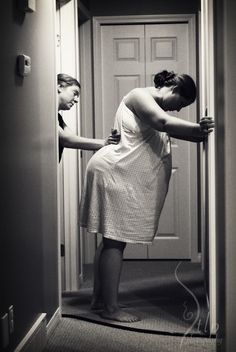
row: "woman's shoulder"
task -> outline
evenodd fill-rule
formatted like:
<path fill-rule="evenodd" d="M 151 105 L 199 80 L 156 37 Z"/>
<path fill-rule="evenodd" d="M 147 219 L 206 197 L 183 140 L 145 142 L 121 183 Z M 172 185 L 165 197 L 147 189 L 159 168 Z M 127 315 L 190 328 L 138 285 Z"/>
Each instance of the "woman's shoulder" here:
<path fill-rule="evenodd" d="M 142 95 L 147 93 L 147 89 L 146 88 L 138 87 L 133 89 L 125 96 L 128 97 L 133 97 Z"/>
<path fill-rule="evenodd" d="M 143 88 L 135 88 L 130 91 L 124 98 L 124 101 L 127 106 L 134 106 L 147 103 L 150 103 L 150 99 L 152 102 L 153 98 L 151 92 L 150 94 L 150 89 L 147 87 Z"/>
<path fill-rule="evenodd" d="M 134 103 L 136 101 L 145 98 L 148 94 L 149 96 L 148 90 L 145 88 L 134 88 L 125 96 L 123 100 L 124 100 L 125 104 Z"/>

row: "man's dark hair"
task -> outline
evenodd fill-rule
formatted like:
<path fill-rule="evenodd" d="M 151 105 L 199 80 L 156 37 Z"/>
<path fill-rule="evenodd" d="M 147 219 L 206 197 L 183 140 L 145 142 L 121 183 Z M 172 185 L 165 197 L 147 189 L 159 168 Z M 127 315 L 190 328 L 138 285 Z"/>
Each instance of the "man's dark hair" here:
<path fill-rule="evenodd" d="M 66 74 L 61 73 L 57 75 L 57 84 L 61 86 L 70 86 L 75 85 L 79 87 L 80 88 L 81 88 L 80 84 L 77 79 L 74 78 Z"/>

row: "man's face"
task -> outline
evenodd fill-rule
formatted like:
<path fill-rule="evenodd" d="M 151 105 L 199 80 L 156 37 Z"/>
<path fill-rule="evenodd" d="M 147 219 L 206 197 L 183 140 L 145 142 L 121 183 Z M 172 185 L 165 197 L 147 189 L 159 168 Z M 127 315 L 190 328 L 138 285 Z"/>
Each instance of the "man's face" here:
<path fill-rule="evenodd" d="M 59 106 L 58 110 L 69 110 L 74 104 L 78 102 L 80 91 L 79 87 L 76 85 L 72 85 L 70 86 L 58 86 L 58 106 Z"/>

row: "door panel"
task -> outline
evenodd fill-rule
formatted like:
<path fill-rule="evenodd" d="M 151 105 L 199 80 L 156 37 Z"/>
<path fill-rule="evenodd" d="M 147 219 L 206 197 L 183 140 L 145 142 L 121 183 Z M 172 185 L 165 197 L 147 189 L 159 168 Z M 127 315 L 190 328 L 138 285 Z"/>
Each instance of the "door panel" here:
<path fill-rule="evenodd" d="M 144 25 L 116 25 L 112 26 L 102 26 L 102 63 L 103 101 L 103 130 L 104 136 L 109 134 L 114 122 L 114 116 L 121 100 L 131 89 L 138 87 L 144 87 L 146 83 L 145 66 L 145 60 Z M 135 246 L 128 244 L 125 253 L 125 258 L 140 259 L 147 259 L 147 246 L 139 245 L 135 245 Z"/>
<path fill-rule="evenodd" d="M 160 24 L 118 25 L 110 25 L 102 26 L 101 32 L 102 74 L 102 122 L 104 136 L 108 134 L 113 123 L 116 110 L 122 97 L 135 87 L 153 85 L 153 79 L 156 72 L 164 69 L 187 73 L 194 75 L 189 68 L 189 46 L 188 27 L 187 23 Z M 161 216 L 158 235 L 152 245 L 148 246 L 128 244 L 125 253 L 125 258 L 136 259 L 140 258 L 173 259 L 189 259 L 191 255 L 191 236 L 197 236 L 196 214 L 190 212 L 197 212 L 197 194 L 190 191 L 192 187 L 196 188 L 197 176 L 192 177 L 193 170 L 191 168 L 194 158 L 197 165 L 196 149 L 190 149 L 190 143 L 174 139 L 172 139 L 172 157 L 173 167 L 169 190 Z M 181 118 L 192 121 L 196 120 L 195 109 L 186 108 L 181 111 Z"/>
<path fill-rule="evenodd" d="M 155 240 L 152 246 L 148 246 L 148 258 L 190 258 L 191 219 L 190 196 L 190 172 L 189 168 L 190 162 L 190 144 L 176 139 L 172 139 L 172 175 L 169 190 L 160 220 L 158 235 Z M 156 72 L 166 69 L 181 73 L 182 72 L 187 73 L 189 56 L 188 49 L 188 27 L 186 23 L 179 23 L 177 24 L 157 24 L 145 25 L 146 61 L 146 74 L 147 84 L 152 85 L 154 76 Z M 181 110 L 180 117 L 189 120 L 189 113 L 188 108 Z M 178 115 L 171 112 L 172 115 Z"/>
<path fill-rule="evenodd" d="M 103 122 L 103 130 L 104 136 L 108 135 L 114 123 L 114 117 L 118 106 L 123 96 L 136 87 L 145 86 L 144 44 L 144 27 L 139 25 L 116 25 L 114 26 L 102 26 L 102 39 L 101 43 L 102 49 L 102 84 Z"/>
<path fill-rule="evenodd" d="M 146 48 L 145 52 L 146 56 L 146 85 L 153 85 L 153 77 L 155 73 L 165 69 L 172 70 L 179 73 L 183 72 L 188 73 L 188 28 L 187 23 L 180 23 L 176 24 L 153 24 L 145 25 L 145 40 Z"/>
<path fill-rule="evenodd" d="M 190 201 L 190 177 L 188 167 L 190 155 L 188 148 L 183 142 L 179 143 L 179 140 L 172 140 L 172 175 L 167 196 L 160 219 L 158 234 L 151 246 L 148 246 L 148 258 L 171 259 L 185 259 L 190 258 L 191 222 L 191 210 L 192 212 Z"/>

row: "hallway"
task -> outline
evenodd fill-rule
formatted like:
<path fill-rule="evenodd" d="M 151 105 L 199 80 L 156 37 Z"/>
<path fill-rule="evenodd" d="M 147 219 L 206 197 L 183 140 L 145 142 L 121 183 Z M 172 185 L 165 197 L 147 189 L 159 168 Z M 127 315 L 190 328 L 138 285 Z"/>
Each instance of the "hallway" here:
<path fill-rule="evenodd" d="M 59 190 L 57 109 L 57 88 L 56 75 L 58 71 L 56 53 L 60 44 L 65 49 L 62 68 L 79 78 L 84 72 L 80 68 L 75 52 L 78 48 L 78 6 L 81 0 L 43 0 L 31 1 L 12 0 L 0 2 L 1 23 L 1 136 L 0 140 L 1 160 L 1 212 L 1 298 L 0 302 L 1 324 L 0 350 L 4 352 L 33 352 L 30 345 L 35 337 L 39 337 L 38 351 L 42 351 L 50 327 L 59 322 L 58 327 L 51 333 L 45 352 L 52 351 L 92 351 L 100 352 L 97 347 L 99 341 L 103 351 L 120 352 L 126 351 L 137 352 L 176 352 L 181 344 L 181 338 L 148 334 L 147 338 L 140 334 L 97 325 L 73 319 L 60 319 L 61 298 L 60 285 L 60 256 L 59 229 L 61 225 L 59 217 L 59 198 L 63 198 Z M 235 302 L 236 292 L 235 270 L 236 266 L 236 218 L 235 214 L 236 200 L 235 174 L 236 126 L 235 120 L 236 102 L 236 37 L 235 24 L 236 2 L 232 0 L 184 0 L 180 2 L 173 0 L 148 0 L 141 2 L 133 0 L 109 1 L 83 0 L 83 5 L 89 6 L 89 11 L 80 12 L 80 22 L 90 19 L 89 28 L 95 16 L 135 16 L 193 14 L 198 20 L 202 4 L 214 5 L 208 24 L 215 37 L 209 44 L 214 44 L 214 98 L 216 142 L 214 175 L 217 179 L 214 191 L 216 210 L 216 246 L 210 248 L 215 252 L 216 302 L 217 341 L 217 352 L 234 352 L 236 343 L 235 328 L 236 306 Z M 75 245 L 77 238 L 77 215 L 74 198 L 79 199 L 79 189 L 72 186 L 77 179 L 78 169 L 66 169 L 67 184 L 73 198 L 63 200 L 68 215 L 65 223 L 67 233 L 72 234 L 69 230 L 73 227 L 74 244 L 67 248 L 71 260 L 67 270 L 71 280 L 68 291 L 72 291 L 77 284 L 83 263 Z M 56 37 L 56 8 L 59 3 L 73 5 L 76 10 L 72 15 L 73 21 L 62 24 L 63 28 L 74 28 L 67 38 Z M 207 339 L 186 339 L 186 345 L 182 344 L 180 351 L 193 352 L 203 351 L 216 352 L 215 341 Z M 19 74 L 18 57 L 23 54 L 31 59 L 31 72 L 26 76 Z M 73 110 L 72 122 L 81 134 L 94 133 L 93 126 L 87 131 L 88 124 L 80 126 L 81 118 Z M 92 103 L 88 102 L 83 116 L 83 124 L 89 114 L 93 117 Z M 71 153 L 67 159 L 68 165 L 72 159 L 81 164 L 81 153 Z M 84 89 L 92 99 L 91 81 L 87 79 Z M 84 40 L 84 49 L 89 50 L 88 41 Z M 85 62 L 83 67 L 92 67 L 92 63 Z M 14 316 L 12 320 L 10 307 L 13 306 Z M 96 71 L 88 70 L 91 77 Z"/>
<path fill-rule="evenodd" d="M 106 320 L 101 318 L 98 311 L 91 311 L 90 307 L 93 289 L 93 264 L 88 264 L 84 266 L 84 280 L 78 292 L 64 292 L 62 295 L 62 317 L 76 318 L 108 326 L 116 327 L 133 331 L 141 332 L 182 336 L 210 336 L 209 325 L 209 310 L 204 282 L 204 275 L 201 269 L 200 263 L 192 263 L 189 261 L 147 260 L 124 260 L 122 269 L 119 296 L 119 303 L 123 306 L 125 311 L 130 312 L 138 316 L 141 320 L 132 324 Z"/>

